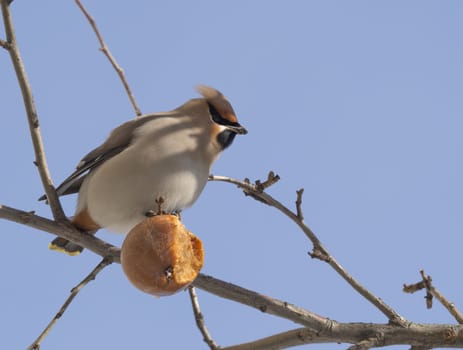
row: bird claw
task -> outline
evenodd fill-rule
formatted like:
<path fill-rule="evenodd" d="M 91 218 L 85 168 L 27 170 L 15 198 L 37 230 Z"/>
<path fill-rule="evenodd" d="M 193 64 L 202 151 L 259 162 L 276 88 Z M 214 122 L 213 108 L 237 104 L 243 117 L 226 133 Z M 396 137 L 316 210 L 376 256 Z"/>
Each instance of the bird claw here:
<path fill-rule="evenodd" d="M 151 209 L 144 213 L 145 216 L 147 217 L 151 217 L 159 215 L 163 215 L 167 213 L 163 210 L 162 211 L 162 206 L 164 202 L 164 198 L 162 196 L 155 199 L 155 202 L 157 206 L 157 210 L 155 210 Z"/>

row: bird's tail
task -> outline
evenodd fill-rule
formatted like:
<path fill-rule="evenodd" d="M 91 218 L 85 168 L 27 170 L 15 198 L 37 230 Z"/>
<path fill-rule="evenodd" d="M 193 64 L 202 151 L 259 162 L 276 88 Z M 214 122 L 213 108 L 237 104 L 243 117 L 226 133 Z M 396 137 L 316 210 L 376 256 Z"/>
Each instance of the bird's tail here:
<path fill-rule="evenodd" d="M 56 237 L 53 241 L 49 243 L 49 249 L 67 254 L 73 256 L 79 255 L 83 250 L 84 248 L 68 240 L 61 237 Z"/>
<path fill-rule="evenodd" d="M 94 235 L 100 227 L 99 225 L 95 223 L 86 210 L 82 210 L 75 216 L 71 218 L 71 223 L 78 229 L 88 234 Z M 61 237 L 56 237 L 49 245 L 49 249 L 67 254 L 73 256 L 79 255 L 83 250 L 84 248 L 79 245 Z"/>

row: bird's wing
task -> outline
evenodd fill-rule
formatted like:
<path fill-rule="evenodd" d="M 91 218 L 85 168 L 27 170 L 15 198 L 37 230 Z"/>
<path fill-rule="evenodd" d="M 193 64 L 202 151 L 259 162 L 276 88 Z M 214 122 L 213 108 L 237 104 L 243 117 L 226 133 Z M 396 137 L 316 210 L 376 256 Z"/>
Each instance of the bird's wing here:
<path fill-rule="evenodd" d="M 146 115 L 125 123 L 114 129 L 104 143 L 87 154 L 78 164 L 75 171 L 60 184 L 56 190 L 59 196 L 71 194 L 78 192 L 83 181 L 89 172 L 95 169 L 104 162 L 125 150 L 131 143 L 134 136 L 134 130 L 149 121 L 160 116 L 157 114 L 153 114 L 149 115 Z M 43 200 L 47 197 L 43 195 L 39 200 Z"/>
<path fill-rule="evenodd" d="M 100 147 L 91 152 L 96 152 L 96 156 L 91 158 L 87 158 L 87 156 L 81 161 L 74 172 L 60 184 L 56 190 L 59 196 L 64 195 L 70 194 L 78 192 L 83 181 L 87 175 L 90 171 L 96 168 L 104 162 L 121 152 L 129 145 L 127 144 L 118 147 L 107 149 Z"/>

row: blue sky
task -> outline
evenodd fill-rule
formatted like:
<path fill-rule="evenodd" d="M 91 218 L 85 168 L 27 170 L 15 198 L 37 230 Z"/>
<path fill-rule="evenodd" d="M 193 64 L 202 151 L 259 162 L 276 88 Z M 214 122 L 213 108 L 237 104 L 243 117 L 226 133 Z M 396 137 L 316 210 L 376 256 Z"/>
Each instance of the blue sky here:
<path fill-rule="evenodd" d="M 462 2 L 456 1 L 161 1 L 131 2 L 85 2 L 110 48 L 124 70 L 143 112 L 167 111 L 196 96 L 194 85 L 207 84 L 220 89 L 230 100 L 249 135 L 237 139 L 216 164 L 212 172 L 237 178 L 263 179 L 271 169 L 283 179 L 268 192 L 292 208 L 297 188 L 305 188 L 303 207 L 306 221 L 341 264 L 368 288 L 413 322 L 450 323 L 454 320 L 438 305 L 426 311 L 422 295 L 405 295 L 401 284 L 417 281 L 422 268 L 432 275 L 436 286 L 458 306 L 463 307 L 459 260 L 463 238 L 462 207 L 463 89 Z M 57 185 L 71 172 L 82 156 L 101 142 L 112 128 L 135 115 L 116 75 L 99 49 L 93 33 L 73 1 L 15 1 L 12 6 L 18 40 L 34 93 L 52 178 Z M 230 184 L 209 183 L 196 205 L 184 212 L 184 224 L 202 239 L 206 254 L 203 272 L 219 278 L 298 305 L 335 320 L 346 322 L 387 322 L 381 314 L 342 281 L 327 265 L 306 256 L 312 245 L 298 228 L 274 209 L 246 197 Z M 194 323 L 187 292 L 158 300 L 131 287 L 117 264 L 105 269 L 79 296 L 43 343 L 44 348 L 180 349 L 205 347 Z M 72 288 L 98 263 L 99 257 L 87 251 L 75 259 L 46 249 L 51 235 L 0 220 L 0 272 L 2 276 L 0 325 L 3 348 L 22 349 L 29 345 L 56 312 Z M 48 207 L 35 200 L 43 193 L 35 166 L 22 100 L 7 53 L 3 49 L 0 55 L 2 181 L 0 203 L 51 217 Z M 203 312 L 214 339 L 223 346 L 251 340 L 298 326 L 199 291 Z M 98 236 L 119 245 L 124 237 L 102 232 Z M 64 198 L 65 211 L 72 216 L 76 198 Z M 346 345 L 314 345 L 319 349 L 344 349 Z"/>

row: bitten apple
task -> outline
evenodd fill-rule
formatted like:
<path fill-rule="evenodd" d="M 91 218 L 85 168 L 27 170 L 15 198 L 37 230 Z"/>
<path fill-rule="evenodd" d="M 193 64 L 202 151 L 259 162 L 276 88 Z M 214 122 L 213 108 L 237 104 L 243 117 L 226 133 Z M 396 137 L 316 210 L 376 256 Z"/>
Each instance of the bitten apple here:
<path fill-rule="evenodd" d="M 123 243 L 121 251 L 121 264 L 124 272 L 131 283 L 136 287 L 144 292 L 157 296 L 165 296 L 170 295 L 186 287 L 194 281 L 203 265 L 204 254 L 201 240 L 192 233 L 187 230 L 176 215 L 157 215 L 148 218 L 133 228 L 128 234 Z"/>

